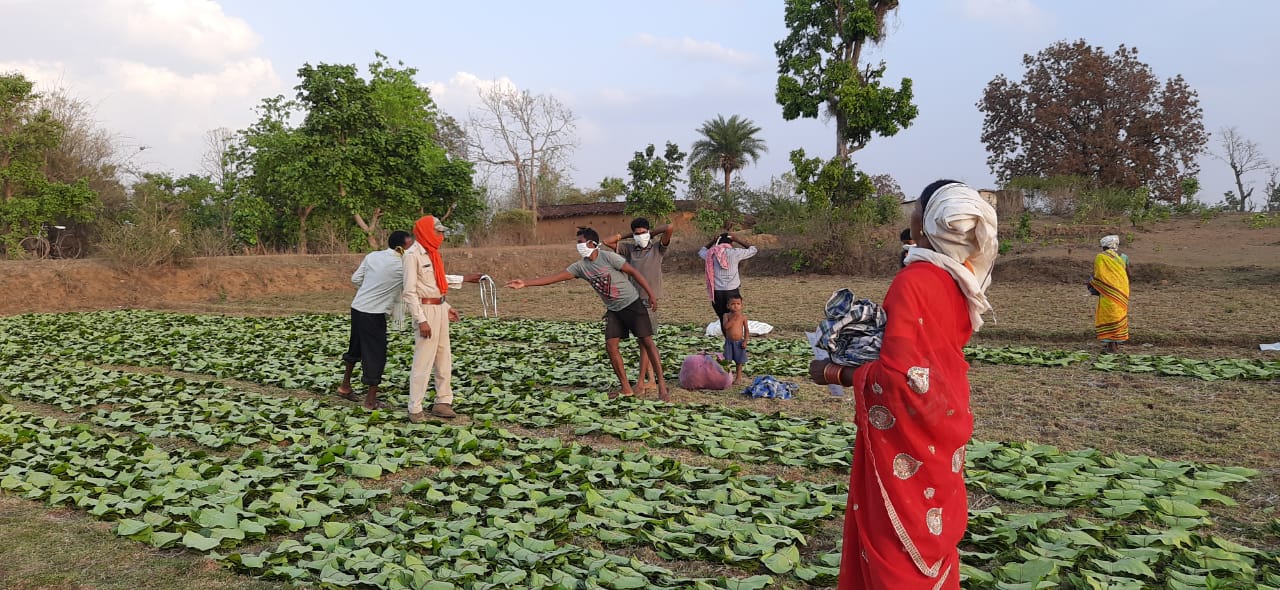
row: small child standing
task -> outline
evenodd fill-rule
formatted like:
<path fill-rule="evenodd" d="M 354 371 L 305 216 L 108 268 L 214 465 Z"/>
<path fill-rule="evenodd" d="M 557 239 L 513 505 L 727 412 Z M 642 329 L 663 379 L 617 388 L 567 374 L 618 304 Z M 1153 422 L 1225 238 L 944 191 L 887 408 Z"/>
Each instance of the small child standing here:
<path fill-rule="evenodd" d="M 722 322 L 723 334 L 725 338 L 724 353 L 726 361 L 734 362 L 736 366 L 736 372 L 733 384 L 736 385 L 740 383 L 743 377 L 743 370 L 747 360 L 746 345 L 749 339 L 748 319 L 743 311 L 744 303 L 740 295 L 732 293 L 727 300 L 727 312 L 724 316 Z"/>

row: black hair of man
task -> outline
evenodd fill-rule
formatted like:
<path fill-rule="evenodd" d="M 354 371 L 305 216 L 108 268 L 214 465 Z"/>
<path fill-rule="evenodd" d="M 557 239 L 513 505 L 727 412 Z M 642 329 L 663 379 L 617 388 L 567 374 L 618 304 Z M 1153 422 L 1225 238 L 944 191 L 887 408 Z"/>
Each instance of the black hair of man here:
<path fill-rule="evenodd" d="M 639 228 L 650 229 L 650 224 L 647 219 L 642 217 L 638 217 L 633 220 L 630 225 L 631 229 L 633 232 Z"/>
<path fill-rule="evenodd" d="M 743 300 L 742 296 L 737 293 L 732 293 L 726 296 L 726 302 L 736 300 Z"/>
<path fill-rule="evenodd" d="M 716 240 L 716 244 L 732 244 L 732 239 L 727 232 L 721 234 Z"/>
<path fill-rule="evenodd" d="M 912 241 L 913 239 L 910 228 L 902 230 L 900 234 L 900 241 L 906 243 L 904 242 Z"/>
<path fill-rule="evenodd" d="M 403 248 L 408 240 L 412 235 L 405 231 L 393 231 L 388 238 L 388 246 L 390 249 Z"/>
<path fill-rule="evenodd" d="M 945 185 L 952 184 L 962 184 L 960 181 L 948 179 L 941 179 L 931 183 L 924 188 L 919 198 L 922 210 L 927 208 L 929 201 L 936 192 Z"/>
<path fill-rule="evenodd" d="M 600 243 L 600 238 L 596 230 L 589 227 L 579 227 L 577 231 L 576 235 L 584 238 L 585 240 L 593 242 Z"/>

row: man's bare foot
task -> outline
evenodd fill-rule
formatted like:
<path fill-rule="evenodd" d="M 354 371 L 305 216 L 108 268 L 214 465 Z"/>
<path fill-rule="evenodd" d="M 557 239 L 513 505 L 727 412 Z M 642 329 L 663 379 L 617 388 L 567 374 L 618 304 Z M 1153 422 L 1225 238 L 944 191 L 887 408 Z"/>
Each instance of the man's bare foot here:
<path fill-rule="evenodd" d="M 630 387 L 626 387 L 619 390 L 615 390 L 608 393 L 608 399 L 615 399 L 619 397 L 634 397 L 634 391 Z"/>
<path fill-rule="evenodd" d="M 345 397 L 353 394 L 353 390 L 350 385 L 343 384 L 338 386 L 337 391 L 339 395 Z"/>

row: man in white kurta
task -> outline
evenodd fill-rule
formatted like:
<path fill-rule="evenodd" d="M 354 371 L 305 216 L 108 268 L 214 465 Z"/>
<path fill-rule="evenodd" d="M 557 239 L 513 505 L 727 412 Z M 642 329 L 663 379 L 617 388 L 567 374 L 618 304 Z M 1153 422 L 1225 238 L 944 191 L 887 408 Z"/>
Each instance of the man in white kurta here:
<path fill-rule="evenodd" d="M 458 320 L 458 315 L 445 300 L 446 293 L 442 293 L 437 282 L 435 264 L 429 251 L 433 241 L 438 245 L 443 235 L 444 225 L 429 215 L 415 224 L 415 237 L 429 227 L 435 234 L 416 241 L 404 254 L 404 283 L 403 298 L 415 324 L 415 345 L 410 377 L 409 416 L 412 423 L 426 420 L 423 405 L 429 381 L 434 368 L 436 395 L 430 411 L 432 415 L 442 418 L 457 417 L 452 408 L 453 394 L 451 387 L 452 355 L 450 345 L 449 322 Z M 458 288 L 465 282 L 479 282 L 482 275 L 446 275 L 447 288 Z"/>

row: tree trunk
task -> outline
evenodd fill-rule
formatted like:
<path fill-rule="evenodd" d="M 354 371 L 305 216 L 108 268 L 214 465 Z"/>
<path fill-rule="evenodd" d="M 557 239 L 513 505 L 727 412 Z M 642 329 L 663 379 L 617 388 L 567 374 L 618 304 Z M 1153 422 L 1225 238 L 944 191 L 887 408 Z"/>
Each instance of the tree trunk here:
<path fill-rule="evenodd" d="M 1242 181 L 1242 177 L 1243 171 L 1239 170 L 1234 166 L 1232 166 L 1234 176 L 1238 191 L 1239 198 L 1238 211 L 1243 213 L 1247 211 L 1247 202 L 1249 197 L 1251 196 L 1252 188 L 1250 189 L 1249 194 L 1246 194 Z"/>
<path fill-rule="evenodd" d="M 837 108 L 835 113 L 836 125 L 836 136 L 837 142 L 836 155 L 842 162 L 847 163 L 850 156 L 850 151 L 845 131 L 847 124 L 847 116 L 841 112 Z"/>
<path fill-rule="evenodd" d="M 12 183 L 9 179 L 5 179 L 0 184 L 0 193 L 3 197 L 3 202 L 8 203 L 12 198 L 14 191 Z M 12 155 L 6 151 L 0 159 L 0 170 L 8 169 L 11 161 Z"/>
<path fill-rule="evenodd" d="M 298 210 L 299 220 L 299 241 L 298 246 L 299 254 L 307 254 L 307 218 L 314 208 L 314 205 L 309 205 Z"/>
<path fill-rule="evenodd" d="M 728 203 L 731 191 L 731 176 L 733 169 L 731 166 L 723 166 L 724 176 L 725 202 Z"/>
<path fill-rule="evenodd" d="M 536 228 L 537 222 L 538 196 L 537 191 L 538 171 L 536 167 L 538 166 L 537 153 L 533 140 L 530 140 L 529 177 L 529 191 L 533 221 Z"/>
<path fill-rule="evenodd" d="M 366 240 L 370 247 L 376 250 L 379 249 L 378 223 L 382 212 L 380 208 L 375 208 L 370 222 L 366 222 L 361 214 L 357 212 L 353 214 L 354 219 L 359 228 L 366 233 Z"/>

